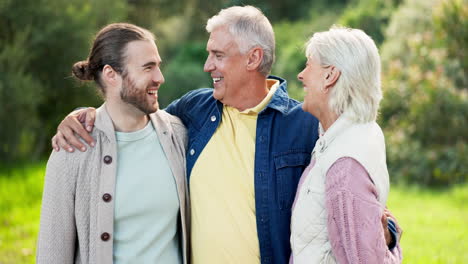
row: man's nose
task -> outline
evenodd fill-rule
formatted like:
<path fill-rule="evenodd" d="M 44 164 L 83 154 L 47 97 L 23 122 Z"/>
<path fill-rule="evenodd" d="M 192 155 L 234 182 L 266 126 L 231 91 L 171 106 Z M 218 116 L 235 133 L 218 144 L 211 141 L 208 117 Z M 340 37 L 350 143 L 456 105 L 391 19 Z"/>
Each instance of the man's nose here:
<path fill-rule="evenodd" d="M 209 55 L 204 65 L 204 71 L 206 72 L 210 72 L 214 70 L 214 67 L 215 69 L 213 62 L 212 64 L 212 60 Z"/>
<path fill-rule="evenodd" d="M 165 79 L 160 69 L 159 70 L 159 67 L 153 76 L 153 82 L 160 83 L 158 84 L 163 84 L 165 81 Z"/>

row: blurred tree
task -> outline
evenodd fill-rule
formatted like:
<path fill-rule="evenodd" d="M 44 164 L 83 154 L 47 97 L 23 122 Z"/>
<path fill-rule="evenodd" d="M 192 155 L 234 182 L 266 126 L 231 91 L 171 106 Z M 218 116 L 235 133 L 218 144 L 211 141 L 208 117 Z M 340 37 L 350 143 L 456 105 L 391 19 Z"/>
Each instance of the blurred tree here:
<path fill-rule="evenodd" d="M 147 28 L 155 33 L 163 62 L 163 71 L 166 81 L 161 91 L 160 102 L 163 107 L 189 90 L 212 85 L 209 74 L 202 72 L 206 56 L 205 46 L 208 38 L 205 28 L 207 19 L 229 5 L 250 4 L 258 7 L 273 21 L 277 45 L 276 60 L 272 73 L 287 79 L 290 96 L 303 100 L 303 91 L 296 78 L 305 63 L 304 44 L 314 32 L 326 30 L 333 24 L 338 23 L 363 29 L 382 45 L 384 99 L 379 120 L 387 136 L 389 168 L 393 179 L 429 184 L 442 184 L 466 181 L 468 172 L 468 153 L 467 140 L 468 130 L 467 75 L 468 60 L 466 55 L 468 22 L 467 0 L 377 0 L 322 0 L 312 1 L 298 0 L 286 1 L 282 0 L 262 1 L 214 0 L 209 3 L 195 0 L 68 0 L 25 0 L 21 1 L 3 0 L 0 4 L 0 103 L 3 107 L 0 117 L 0 160 L 6 162 L 21 159 L 35 159 L 49 152 L 50 138 L 64 115 L 78 106 L 96 106 L 101 103 L 93 85 L 82 85 L 71 80 L 70 70 L 73 63 L 86 58 L 92 38 L 99 28 L 111 22 L 128 21 Z"/>
<path fill-rule="evenodd" d="M 468 175 L 468 98 L 466 82 L 466 63 L 460 60 L 467 58 L 458 54 L 466 54 L 466 46 L 460 46 L 468 37 L 466 29 L 454 30 L 447 30 L 447 28 L 456 28 L 467 23 L 466 6 L 457 0 L 433 0 L 429 1 L 406 0 L 392 16 L 386 35 L 386 40 L 382 47 L 383 66 L 384 72 L 383 84 L 385 93 L 382 105 L 380 120 L 387 135 L 388 161 L 392 177 L 397 180 L 428 185 L 444 185 L 467 181 Z M 454 39 L 459 41 L 453 44 Z"/>
<path fill-rule="evenodd" d="M 73 63 L 86 58 L 91 37 L 101 26 L 110 22 L 122 20 L 125 16 L 125 2 L 116 0 L 90 1 L 72 0 L 68 1 L 54 0 L 26 0 L 22 1 L 4 0 L 0 6 L 0 104 L 4 106 L 0 119 L 2 126 L 0 130 L 0 159 L 5 162 L 20 159 L 35 159 L 48 152 L 50 139 L 55 131 L 57 125 L 64 115 L 78 105 L 98 104 L 99 100 L 95 95 L 95 89 L 91 87 L 79 87 L 70 81 L 70 70 Z"/>
<path fill-rule="evenodd" d="M 358 28 L 361 29 L 371 36 L 378 45 L 384 40 L 384 31 L 395 8 L 400 4 L 401 0 L 355 0 L 349 4 L 338 22 L 338 24 L 354 28 Z"/>
<path fill-rule="evenodd" d="M 312 1 L 308 0 L 291 0 L 287 1 L 283 0 L 269 0 L 271 1 L 257 0 L 244 1 L 238 0 L 225 1 L 225 6 L 238 5 L 252 5 L 261 9 L 270 20 L 273 23 L 277 23 L 283 21 L 288 21 L 293 22 L 303 20 L 315 19 L 318 17 L 311 17 L 311 12 L 315 14 L 320 14 L 320 12 L 333 12 L 337 9 L 341 9 L 352 0 L 316 0 Z"/>
<path fill-rule="evenodd" d="M 25 140 L 28 143 L 35 143 L 33 138 L 28 140 L 28 135 L 33 134 L 36 129 L 39 128 L 38 107 L 42 100 L 41 92 L 44 88 L 41 83 L 36 82 L 27 65 L 29 61 L 29 56 L 27 46 L 31 28 L 26 26 L 23 31 L 10 36 L 9 42 L 6 38 L 0 38 L 0 103 L 2 106 L 2 111 L 0 111 L 0 144 L 0 160 L 5 161 L 11 161 L 16 159 L 21 154 L 20 143 Z M 2 31 L 6 31 L 7 28 L 2 27 Z"/>
<path fill-rule="evenodd" d="M 282 77 L 288 81 L 288 91 L 289 95 L 299 101 L 303 101 L 303 91 L 302 87 L 297 80 L 297 76 L 304 68 L 306 60 L 305 55 L 305 45 L 309 38 L 316 32 L 328 30 L 338 19 L 341 16 L 344 6 L 333 8 L 328 8 L 323 5 L 314 2 L 314 7 L 309 10 L 310 15 L 303 20 L 292 22 L 285 20 L 281 22 L 274 24 L 274 28 L 276 39 L 276 60 L 272 70 L 272 74 Z"/>
<path fill-rule="evenodd" d="M 165 107 L 174 100 L 180 97 L 191 90 L 204 87 L 212 87 L 212 80 L 209 74 L 203 71 L 204 64 L 206 57 L 206 42 L 193 42 L 181 47 L 175 57 L 171 58 L 163 68 L 162 70 L 165 76 L 166 81 L 160 93 L 159 102 L 161 107 Z"/>
<path fill-rule="evenodd" d="M 449 58 L 453 59 L 452 62 L 445 65 L 447 74 L 453 79 L 457 88 L 468 88 L 468 55 L 467 51 L 468 43 L 468 0 L 456 0 L 443 2 L 440 7 L 436 10 L 434 19 L 437 30 L 436 35 L 437 39 L 444 41 L 447 46 L 447 54 Z M 461 68 L 461 71 L 457 70 Z"/>
<path fill-rule="evenodd" d="M 128 0 L 128 20 L 135 24 L 146 28 L 155 33 L 157 40 L 158 47 L 165 58 L 174 56 L 178 48 L 183 45 L 188 41 L 194 27 L 195 11 L 197 8 L 198 1 L 194 0 L 177 0 L 173 1 L 167 0 Z"/>

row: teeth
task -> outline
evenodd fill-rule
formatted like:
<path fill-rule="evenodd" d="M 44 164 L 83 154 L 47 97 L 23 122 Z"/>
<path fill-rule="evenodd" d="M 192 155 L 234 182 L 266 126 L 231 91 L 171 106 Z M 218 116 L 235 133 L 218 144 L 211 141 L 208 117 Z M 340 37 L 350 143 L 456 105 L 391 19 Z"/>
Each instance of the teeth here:
<path fill-rule="evenodd" d="M 156 94 L 157 96 L 157 90 L 152 90 L 148 91 L 148 94 Z"/>
<path fill-rule="evenodd" d="M 219 78 L 213 78 L 213 81 L 216 82 L 223 80 L 222 79 L 222 77 L 217 77 Z"/>

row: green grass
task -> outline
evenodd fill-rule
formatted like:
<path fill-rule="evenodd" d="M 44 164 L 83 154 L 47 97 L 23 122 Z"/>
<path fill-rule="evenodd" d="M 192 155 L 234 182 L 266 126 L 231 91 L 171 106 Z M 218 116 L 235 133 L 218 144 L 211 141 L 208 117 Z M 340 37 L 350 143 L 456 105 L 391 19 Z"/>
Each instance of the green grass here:
<path fill-rule="evenodd" d="M 3 168 L 0 172 L 0 264 L 6 264 L 35 263 L 35 258 L 36 238 L 38 231 L 40 212 L 40 204 L 42 195 L 43 181 L 45 169 L 44 163 L 34 164 L 22 168 L 8 169 Z"/>
<path fill-rule="evenodd" d="M 449 191 L 426 190 L 415 187 L 392 187 L 388 204 L 390 209 L 398 219 L 404 230 L 402 244 L 404 259 L 403 263 L 468 263 L 468 184 L 454 188 Z M 0 264 L 9 264 L 34 263 L 36 239 L 38 229 L 44 170 L 44 163 L 34 164 L 23 168 L 5 169 L 0 170 Z"/>
<path fill-rule="evenodd" d="M 414 187 L 410 188 L 396 187 L 391 189 L 388 206 L 393 213 L 397 218 L 404 231 L 401 242 L 403 250 L 404 263 L 468 263 L 468 185 L 456 187 L 449 191 L 423 190 Z"/>

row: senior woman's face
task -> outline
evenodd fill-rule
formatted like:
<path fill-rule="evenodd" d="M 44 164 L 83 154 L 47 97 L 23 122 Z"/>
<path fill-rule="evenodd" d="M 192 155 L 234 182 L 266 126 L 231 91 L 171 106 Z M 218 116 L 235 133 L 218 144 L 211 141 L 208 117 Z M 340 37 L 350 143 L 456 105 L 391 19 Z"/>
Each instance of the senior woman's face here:
<path fill-rule="evenodd" d="M 312 114 L 316 116 L 321 112 L 325 110 L 324 105 L 325 107 L 328 102 L 327 94 L 322 91 L 324 87 L 325 83 L 325 68 L 321 66 L 315 58 L 308 58 L 306 66 L 304 70 L 298 74 L 298 79 L 302 82 L 305 93 L 304 100 L 302 107 L 303 110 Z"/>

